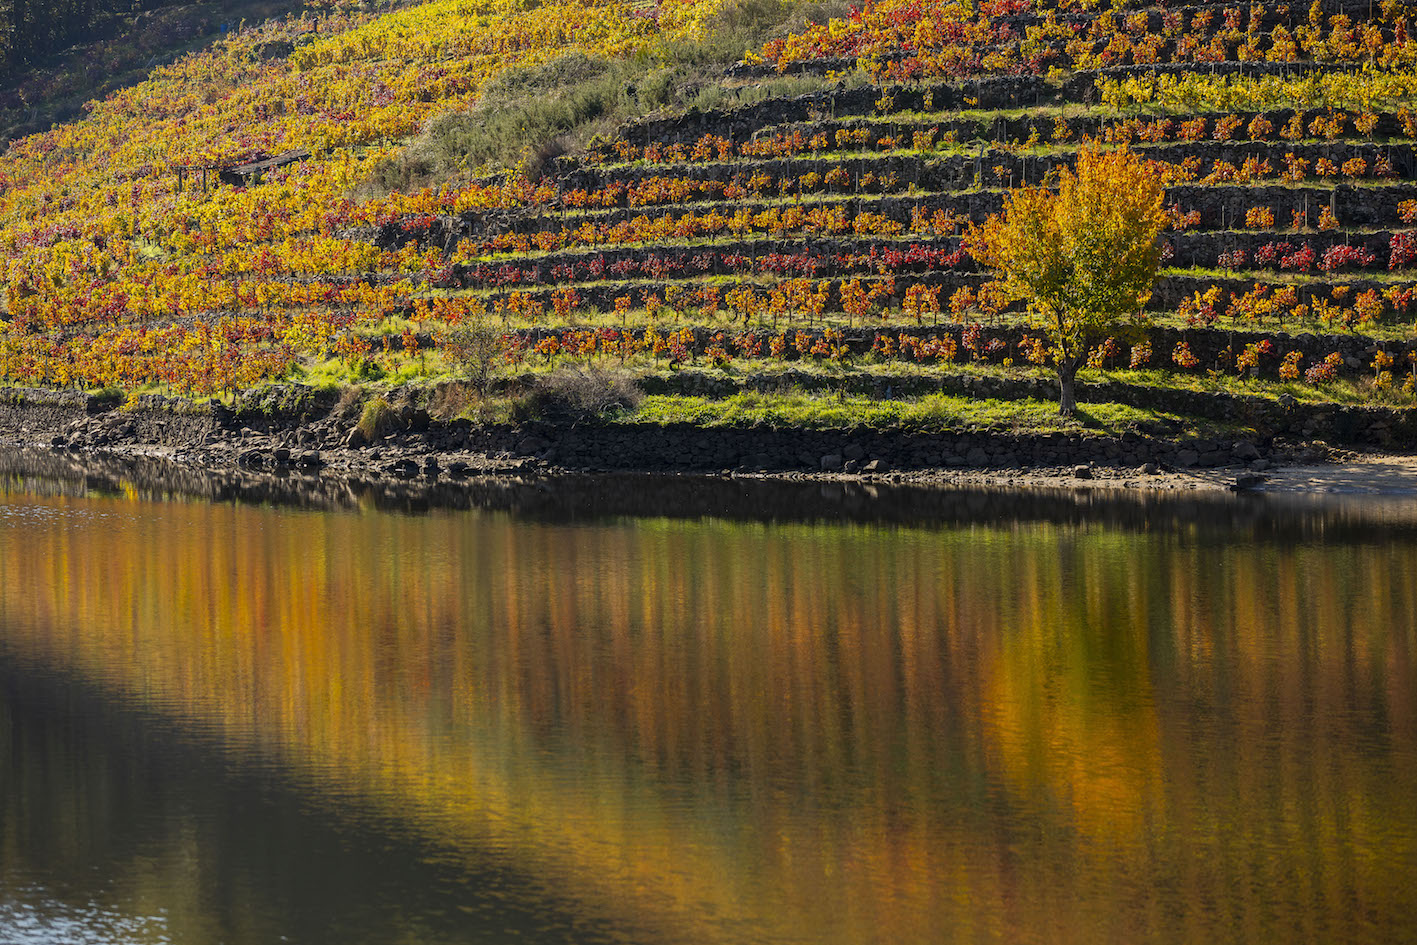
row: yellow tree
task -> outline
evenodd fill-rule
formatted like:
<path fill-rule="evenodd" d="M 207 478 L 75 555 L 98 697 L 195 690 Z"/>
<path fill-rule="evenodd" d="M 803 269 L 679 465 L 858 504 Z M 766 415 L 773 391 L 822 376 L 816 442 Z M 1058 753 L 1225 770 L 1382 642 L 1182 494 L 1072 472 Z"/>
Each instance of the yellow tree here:
<path fill-rule="evenodd" d="M 1060 413 L 1066 417 L 1075 411 L 1075 373 L 1085 364 L 1089 348 L 1116 330 L 1124 319 L 1141 320 L 1155 280 L 1161 254 L 1160 235 L 1166 223 L 1163 184 L 1156 170 L 1127 149 L 1104 152 L 1092 143 L 1079 151 L 1075 171 L 1061 170 L 1055 188 L 1023 187 L 1008 194 L 1003 211 L 970 230 L 965 244 L 976 260 L 996 273 L 998 284 L 1010 299 L 1026 301 L 1033 324 L 1045 332 L 1060 386 Z"/>

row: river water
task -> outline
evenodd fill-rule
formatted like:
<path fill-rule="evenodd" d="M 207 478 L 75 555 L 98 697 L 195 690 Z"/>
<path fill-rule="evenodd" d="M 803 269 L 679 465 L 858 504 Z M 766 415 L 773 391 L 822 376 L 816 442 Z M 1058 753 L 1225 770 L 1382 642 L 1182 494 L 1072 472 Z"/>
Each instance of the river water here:
<path fill-rule="evenodd" d="M 1401 503 L 1145 498 L 629 479 L 406 490 L 164 478 L 163 472 L 50 470 L 11 458 L 0 463 L 0 943 L 519 943 L 1390 942 L 1417 939 L 1417 510 Z"/>

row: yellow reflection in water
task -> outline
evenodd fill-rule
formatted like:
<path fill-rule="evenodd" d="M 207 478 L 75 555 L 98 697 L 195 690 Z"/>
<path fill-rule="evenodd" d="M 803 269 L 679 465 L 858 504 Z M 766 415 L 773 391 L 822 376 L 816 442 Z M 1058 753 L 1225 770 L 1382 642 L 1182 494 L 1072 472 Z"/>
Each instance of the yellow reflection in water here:
<path fill-rule="evenodd" d="M 1417 774 L 1413 663 L 1416 549 L 1408 544 L 1288 547 L 1038 524 L 916 530 L 847 525 L 787 526 L 653 519 L 562 526 L 485 513 L 403 516 L 296 512 L 235 506 L 48 498 L 11 493 L 0 510 L 0 629 L 10 644 L 177 715 L 215 725 L 238 747 L 273 753 L 317 786 L 360 790 L 445 842 L 500 849 L 592 904 L 669 938 L 695 942 L 1210 941 L 1263 936 L 1378 940 L 1404 927 L 1417 814 L 1404 786 Z"/>

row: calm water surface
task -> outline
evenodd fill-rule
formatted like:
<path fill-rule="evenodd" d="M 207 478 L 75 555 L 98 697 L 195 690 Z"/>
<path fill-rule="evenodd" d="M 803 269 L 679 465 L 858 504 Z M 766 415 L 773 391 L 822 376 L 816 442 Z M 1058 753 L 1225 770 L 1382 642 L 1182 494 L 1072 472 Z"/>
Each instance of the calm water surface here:
<path fill-rule="evenodd" d="M 1227 502 L 1080 505 L 1072 499 L 955 493 L 870 496 L 811 487 L 595 483 L 462 502 L 462 510 L 360 500 L 298 505 L 183 499 L 114 479 L 98 483 L 0 475 L 0 943 L 796 943 L 1417 941 L 1417 515 Z"/>

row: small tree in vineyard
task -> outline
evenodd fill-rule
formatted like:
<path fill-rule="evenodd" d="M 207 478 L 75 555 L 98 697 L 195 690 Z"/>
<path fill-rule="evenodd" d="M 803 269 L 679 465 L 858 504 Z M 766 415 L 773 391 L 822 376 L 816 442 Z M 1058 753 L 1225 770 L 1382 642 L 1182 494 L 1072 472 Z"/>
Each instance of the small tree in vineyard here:
<path fill-rule="evenodd" d="M 477 394 L 485 397 L 490 391 L 498 373 L 504 362 L 507 346 L 500 332 L 490 325 L 481 320 L 474 322 L 464 322 L 444 328 L 438 336 L 439 347 L 449 365 L 464 375 Z"/>
<path fill-rule="evenodd" d="M 1094 143 L 1079 151 L 1075 171 L 1061 170 L 1054 189 L 1027 186 L 1007 194 L 1003 211 L 970 230 L 966 246 L 975 259 L 996 273 L 998 283 L 1010 299 L 1026 301 L 1032 323 L 1045 332 L 1060 387 L 1060 413 L 1067 417 L 1075 411 L 1075 376 L 1093 346 L 1117 331 L 1125 320 L 1143 321 L 1143 307 L 1150 297 L 1161 256 L 1160 235 L 1166 222 L 1163 185 L 1158 172 L 1127 149 L 1103 153 Z"/>

